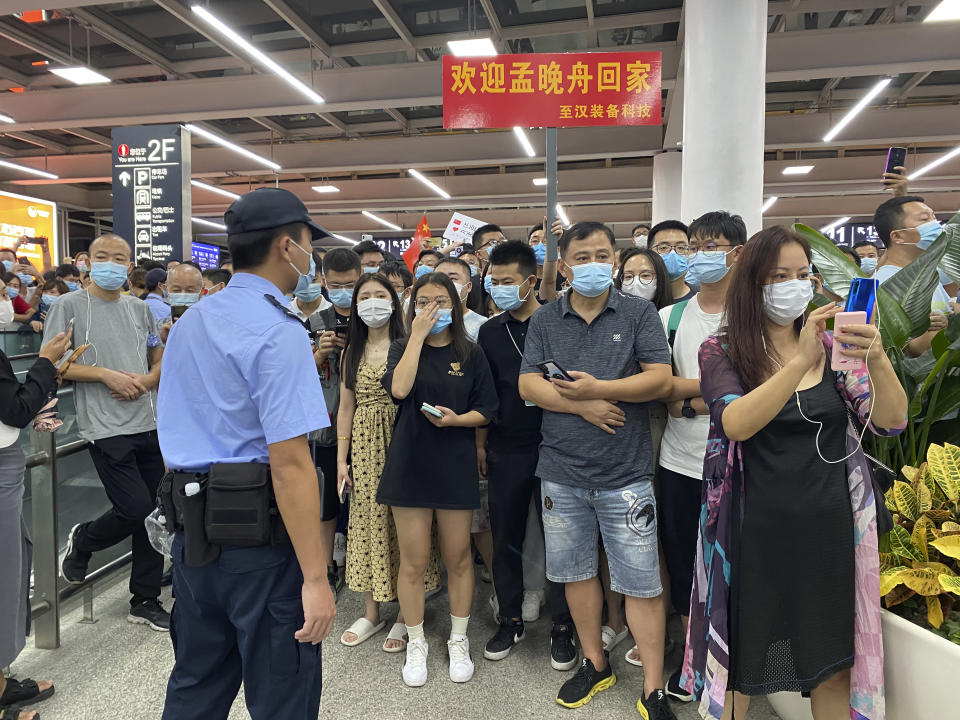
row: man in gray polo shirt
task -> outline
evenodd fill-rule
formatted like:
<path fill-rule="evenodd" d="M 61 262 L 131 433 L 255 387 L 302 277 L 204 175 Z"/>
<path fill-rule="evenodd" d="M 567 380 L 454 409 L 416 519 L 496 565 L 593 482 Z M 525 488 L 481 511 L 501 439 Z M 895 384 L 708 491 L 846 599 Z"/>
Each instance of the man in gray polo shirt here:
<path fill-rule="evenodd" d="M 530 322 L 519 381 L 520 395 L 543 409 L 541 447 L 537 475 L 541 478 L 548 579 L 566 584 L 566 596 L 585 657 L 578 673 L 561 687 L 556 702 L 567 707 L 581 707 L 595 694 L 617 682 L 604 653 L 601 636 L 602 590 L 598 577 L 598 528 L 608 557 L 612 589 L 625 595 L 627 620 L 644 666 L 644 689 L 637 706 L 644 718 L 674 719 L 662 689 L 665 615 L 659 569 L 648 402 L 668 396 L 672 385 L 669 347 L 655 307 L 644 299 L 622 294 L 611 287 L 615 235 L 602 223 L 584 222 L 567 229 L 560 241 L 561 271 L 573 285 L 570 293 L 536 311 Z M 542 365 L 550 360 L 571 379 L 545 375 Z"/>

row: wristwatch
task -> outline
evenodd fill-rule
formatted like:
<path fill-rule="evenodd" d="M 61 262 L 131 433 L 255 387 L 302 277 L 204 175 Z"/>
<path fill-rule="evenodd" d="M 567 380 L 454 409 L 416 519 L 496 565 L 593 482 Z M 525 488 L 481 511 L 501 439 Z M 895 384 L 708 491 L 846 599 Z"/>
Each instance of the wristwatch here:
<path fill-rule="evenodd" d="M 695 418 L 697 414 L 696 410 L 692 406 L 690 397 L 684 400 L 681 411 L 682 416 L 686 418 L 691 419 Z"/>

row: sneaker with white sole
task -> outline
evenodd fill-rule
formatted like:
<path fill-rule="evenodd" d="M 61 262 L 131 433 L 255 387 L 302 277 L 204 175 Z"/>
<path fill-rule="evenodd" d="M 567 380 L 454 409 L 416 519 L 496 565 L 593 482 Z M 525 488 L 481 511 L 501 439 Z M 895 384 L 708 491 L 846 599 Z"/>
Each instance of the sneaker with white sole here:
<path fill-rule="evenodd" d="M 472 679 L 475 667 L 470 654 L 469 641 L 466 636 L 452 636 L 448 642 L 449 670 L 450 680 L 456 683 L 465 683 Z"/>
<path fill-rule="evenodd" d="M 402 671 L 403 682 L 409 687 L 420 687 L 425 685 L 428 676 L 427 659 L 429 647 L 426 639 L 417 639 L 408 641 L 406 652 L 406 659 Z"/>
<path fill-rule="evenodd" d="M 514 646 L 525 638 L 524 621 L 514 621 L 501 619 L 497 632 L 487 643 L 484 650 L 484 657 L 489 660 L 497 661 L 506 658 Z"/>
<path fill-rule="evenodd" d="M 521 616 L 524 622 L 535 622 L 539 619 L 541 607 L 546 603 L 545 592 L 541 591 L 524 591 L 523 596 Z"/>

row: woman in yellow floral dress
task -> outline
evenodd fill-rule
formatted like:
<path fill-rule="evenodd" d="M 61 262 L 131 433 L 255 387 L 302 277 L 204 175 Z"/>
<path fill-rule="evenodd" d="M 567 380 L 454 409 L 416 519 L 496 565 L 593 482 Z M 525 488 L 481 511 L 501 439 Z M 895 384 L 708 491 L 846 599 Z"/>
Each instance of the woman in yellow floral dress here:
<path fill-rule="evenodd" d="M 391 283 L 379 273 L 363 276 L 356 286 L 346 348 L 343 354 L 341 394 L 337 426 L 345 434 L 338 437 L 338 487 L 345 484 L 351 491 L 346 562 L 346 582 L 351 590 L 365 593 L 365 613 L 344 632 L 340 642 L 348 646 L 359 645 L 386 626 L 380 615 L 380 603 L 396 600 L 396 584 L 399 565 L 399 552 L 395 527 L 389 508 L 375 501 L 387 448 L 390 444 L 397 407 L 379 381 L 386 370 L 387 352 L 391 342 L 405 334 L 400 304 Z M 405 646 L 403 618 L 398 616 L 383 646 L 386 652 L 401 652 Z M 439 567 L 435 553 L 425 578 L 425 590 L 431 590 L 439 586 Z M 348 455 L 352 460 L 352 469 L 348 463 Z"/>

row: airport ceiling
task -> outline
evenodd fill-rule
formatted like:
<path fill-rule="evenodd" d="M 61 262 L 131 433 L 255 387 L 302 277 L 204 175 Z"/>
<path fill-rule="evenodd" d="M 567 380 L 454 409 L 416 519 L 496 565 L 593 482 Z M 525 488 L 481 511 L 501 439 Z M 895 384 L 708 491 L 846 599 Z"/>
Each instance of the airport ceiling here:
<path fill-rule="evenodd" d="M 543 131 L 529 131 L 538 157 L 527 158 L 510 130 L 444 131 L 442 119 L 440 59 L 448 40 L 489 35 L 502 53 L 610 50 L 657 50 L 663 53 L 663 127 L 572 128 L 559 130 L 559 196 L 571 219 L 599 219 L 615 224 L 619 236 L 650 215 L 653 154 L 682 147 L 682 82 L 677 81 L 683 49 L 683 6 L 679 0 L 206 0 L 203 4 L 250 42 L 320 92 L 327 102 L 312 105 L 196 18 L 188 0 L 144 0 L 110 3 L 0 0 L 0 111 L 16 121 L 0 126 L 0 158 L 54 172 L 60 180 L 27 179 L 20 173 L 0 167 L 1 186 L 110 216 L 110 128 L 122 125 L 192 121 L 283 165 L 278 178 L 238 155 L 193 136 L 193 177 L 238 192 L 276 181 L 299 194 L 318 217 L 335 232 L 356 233 L 383 229 L 359 212 L 370 209 L 411 230 L 424 212 L 441 228 L 453 209 L 518 230 L 542 218 L 545 192 L 531 181 L 543 175 Z M 768 2 L 765 196 L 779 196 L 764 221 L 821 223 L 843 215 L 868 217 L 882 198 L 878 180 L 888 145 L 908 146 L 913 169 L 960 145 L 960 22 L 923 23 L 939 0 L 777 0 Z M 960 208 L 960 155 L 915 183 L 938 211 Z M 894 80 L 835 142 L 821 142 L 825 131 L 885 75 Z M 84 63 L 111 79 L 111 83 L 78 87 L 49 71 L 50 66 Z M 223 212 L 230 199 L 195 187 L 194 216 L 214 217 Z M 416 167 L 453 196 L 445 201 L 407 174 Z M 783 176 L 782 168 L 798 164 L 815 165 L 807 176 Z M 320 196 L 311 186 L 334 183 L 341 192 Z M 25 3 L 46 8 L 22 14 Z"/>

